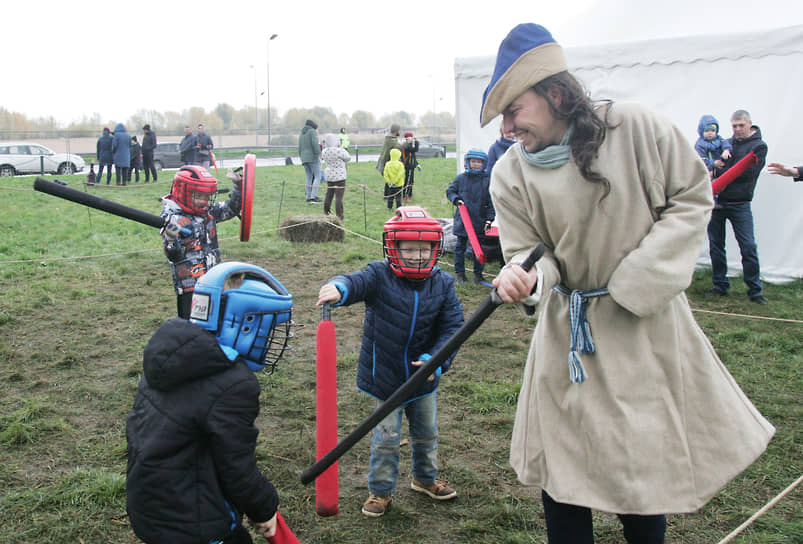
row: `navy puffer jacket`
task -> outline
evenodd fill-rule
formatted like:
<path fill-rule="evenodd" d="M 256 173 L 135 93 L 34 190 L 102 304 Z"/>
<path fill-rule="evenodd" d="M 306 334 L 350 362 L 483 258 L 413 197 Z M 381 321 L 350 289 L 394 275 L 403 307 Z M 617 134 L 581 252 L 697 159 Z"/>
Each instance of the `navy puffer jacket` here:
<path fill-rule="evenodd" d="M 115 127 L 113 137 L 112 148 L 114 165 L 119 168 L 129 168 L 131 160 L 130 149 L 130 145 L 131 139 L 124 126 L 122 123 L 118 123 Z"/>
<path fill-rule="evenodd" d="M 494 221 L 495 213 L 489 192 L 490 176 L 485 172 L 478 174 L 464 172 L 456 177 L 446 191 L 446 196 L 454 205 L 457 199 L 462 199 L 468 211 L 475 232 L 478 237 L 484 236 L 484 226 L 487 221 Z M 457 236 L 467 237 L 467 233 L 458 209 L 456 208 L 453 221 L 453 233 Z"/>
<path fill-rule="evenodd" d="M 338 288 L 343 296 L 338 305 L 348 305 L 364 300 L 366 307 L 363 334 L 358 366 L 357 385 L 359 389 L 381 400 L 385 400 L 401 386 L 418 368 L 409 363 L 433 355 L 464 322 L 462 306 L 456 295 L 452 276 L 436 268 L 429 278 L 417 282 L 397 277 L 386 262 L 372 262 L 364 270 L 351 274 L 337 276 L 331 280 Z M 410 400 L 429 394 L 436 390 L 439 383 L 439 371 L 433 381 L 426 381 Z M 448 371 L 456 352 L 441 365 L 441 372 Z"/>
<path fill-rule="evenodd" d="M 148 543 L 184 543 L 203 544 L 222 539 L 242 520 L 242 512 L 257 522 L 270 520 L 278 507 L 278 496 L 274 486 L 258 471 L 255 448 L 258 431 L 254 424 L 259 411 L 260 382 L 240 357 L 233 362 L 226 357 L 213 334 L 197 325 L 179 318 L 170 318 L 158 329 L 144 349 L 144 376 L 140 381 L 135 403 L 128 417 L 126 429 L 128 461 L 127 472 L 127 511 L 134 531 L 139 538 Z"/>

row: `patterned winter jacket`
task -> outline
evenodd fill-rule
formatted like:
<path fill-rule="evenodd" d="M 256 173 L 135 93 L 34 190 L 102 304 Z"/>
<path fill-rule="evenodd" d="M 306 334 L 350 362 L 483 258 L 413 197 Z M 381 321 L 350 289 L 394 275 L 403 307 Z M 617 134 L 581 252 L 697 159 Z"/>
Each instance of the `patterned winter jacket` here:
<path fill-rule="evenodd" d="M 176 202 L 168 198 L 163 198 L 163 206 L 160 216 L 166 219 L 174 215 L 178 216 L 180 225 L 193 231 L 190 235 L 181 234 L 173 240 L 163 235 L 165 253 L 171 265 L 175 291 L 179 294 L 193 292 L 196 281 L 210 269 L 221 261 L 217 234 L 216 223 L 228 220 L 238 215 L 241 205 L 241 194 L 239 189 L 235 186 L 228 201 L 221 203 L 213 203 L 204 217 L 183 211 Z"/>
<path fill-rule="evenodd" d="M 462 306 L 456 295 L 452 276 L 436 267 L 429 278 L 417 282 L 397 277 L 385 261 L 369 263 L 365 270 L 334 277 L 331 281 L 343 295 L 337 306 L 364 301 L 366 308 L 362 341 L 358 365 L 357 385 L 359 389 L 380 400 L 385 400 L 418 369 L 410 363 L 419 360 L 428 360 L 464 323 Z M 427 381 L 409 400 L 414 400 L 437 390 L 441 372 L 448 371 L 456 352 L 443 363 L 432 381 Z"/>

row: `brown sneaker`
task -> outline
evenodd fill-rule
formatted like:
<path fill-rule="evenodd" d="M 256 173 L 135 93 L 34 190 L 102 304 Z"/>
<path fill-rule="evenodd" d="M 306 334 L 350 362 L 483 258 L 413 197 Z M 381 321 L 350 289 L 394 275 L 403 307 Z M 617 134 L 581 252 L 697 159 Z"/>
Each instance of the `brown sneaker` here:
<path fill-rule="evenodd" d="M 411 483 L 411 489 L 418 492 L 427 494 L 431 498 L 437 500 L 448 500 L 456 497 L 457 495 L 456 491 L 444 482 L 436 479 L 434 483 L 426 485 L 413 479 Z"/>
<path fill-rule="evenodd" d="M 390 496 L 384 497 L 371 493 L 365 502 L 362 507 L 362 513 L 367 516 L 372 517 L 379 517 L 385 514 L 386 510 L 388 509 L 392 499 Z"/>

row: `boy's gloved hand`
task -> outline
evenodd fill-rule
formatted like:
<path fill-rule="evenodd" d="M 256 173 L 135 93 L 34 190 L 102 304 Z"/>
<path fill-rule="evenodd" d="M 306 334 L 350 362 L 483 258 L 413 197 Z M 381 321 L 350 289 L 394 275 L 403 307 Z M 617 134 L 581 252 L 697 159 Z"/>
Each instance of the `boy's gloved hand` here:
<path fill-rule="evenodd" d="M 464 201 L 460 198 L 456 198 L 454 202 L 454 203 L 455 206 L 459 206 L 464 205 Z"/>
<path fill-rule="evenodd" d="M 170 239 L 177 239 L 178 235 L 182 228 L 180 224 L 177 216 L 174 215 L 170 217 L 169 222 L 163 227 L 163 232 L 166 237 Z"/>

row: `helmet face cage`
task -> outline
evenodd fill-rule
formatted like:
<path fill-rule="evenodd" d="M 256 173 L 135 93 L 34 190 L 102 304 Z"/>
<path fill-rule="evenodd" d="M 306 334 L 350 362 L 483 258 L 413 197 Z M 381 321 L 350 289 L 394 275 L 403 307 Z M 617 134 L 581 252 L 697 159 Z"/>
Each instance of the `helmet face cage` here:
<path fill-rule="evenodd" d="M 465 171 L 469 173 L 477 174 L 485 172 L 488 162 L 488 155 L 484 151 L 476 149 L 470 149 L 466 154 L 464 159 L 464 163 Z M 482 167 L 478 170 L 470 168 L 470 159 L 478 159 L 483 161 Z"/>
<path fill-rule="evenodd" d="M 191 321 L 208 330 L 214 332 L 220 345 L 232 349 L 244 358 L 251 370 L 272 373 L 288 346 L 289 339 L 293 336 L 289 329 L 292 325 L 292 297 L 274 277 L 259 267 L 237 262 L 228 262 L 215 266 L 200 279 L 194 290 L 191 317 Z M 238 276 L 238 282 L 226 290 L 227 281 Z"/>
<path fill-rule="evenodd" d="M 187 165 L 180 168 L 174 179 L 171 189 L 171 197 L 186 212 L 198 215 L 206 213 L 209 207 L 213 204 L 217 190 L 217 180 L 206 169 L 199 166 L 191 165 Z M 193 200 L 193 193 L 207 194 L 209 198 L 207 204 L 203 206 L 196 206 Z"/>
<path fill-rule="evenodd" d="M 442 227 L 438 221 L 428 216 L 424 210 L 417 206 L 399 207 L 395 216 L 385 223 L 383 238 L 383 252 L 393 272 L 399 277 L 415 280 L 424 279 L 430 276 L 439 259 L 443 253 L 443 238 Z M 400 249 L 400 243 L 405 240 L 430 242 L 431 252 L 427 259 L 416 263 L 405 260 Z"/>

